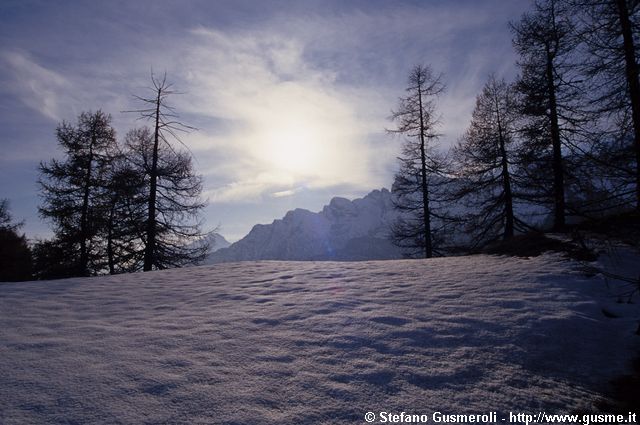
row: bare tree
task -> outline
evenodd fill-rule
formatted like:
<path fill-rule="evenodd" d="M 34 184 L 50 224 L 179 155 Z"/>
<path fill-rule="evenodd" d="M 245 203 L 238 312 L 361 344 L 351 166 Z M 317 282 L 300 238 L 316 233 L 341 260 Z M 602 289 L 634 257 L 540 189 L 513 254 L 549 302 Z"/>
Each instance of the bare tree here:
<path fill-rule="evenodd" d="M 189 153 L 175 150 L 169 139 L 182 145 L 179 134 L 195 129 L 180 122 L 174 108 L 168 104 L 168 98 L 176 93 L 167 81 L 166 74 L 160 79 L 151 76 L 153 96 L 147 97 L 135 96 L 138 100 L 147 106 L 132 112 L 140 113 L 140 117 L 152 123 L 151 133 L 146 130 L 138 130 L 136 142 L 130 141 L 128 148 L 133 152 L 137 167 L 143 170 L 148 179 L 147 206 L 147 217 L 144 235 L 144 252 L 143 271 L 178 266 L 201 260 L 208 247 L 195 243 L 199 240 L 204 240 L 200 231 L 200 223 L 190 224 L 183 221 L 195 218 L 205 205 L 199 198 L 202 188 L 201 178 L 194 175 Z M 193 243 L 189 249 L 189 242 Z"/>
<path fill-rule="evenodd" d="M 578 78 L 573 56 L 577 44 L 574 25 L 569 18 L 570 10 L 562 0 L 535 0 L 533 12 L 524 14 L 519 22 L 511 25 L 514 36 L 513 44 L 520 57 L 518 64 L 522 72 L 517 87 L 522 97 L 521 111 L 526 120 L 522 130 L 525 147 L 529 149 L 523 156 L 524 171 L 528 172 L 530 192 L 529 197 L 533 203 L 551 203 L 553 212 L 553 230 L 564 230 L 566 222 L 566 210 L 565 189 L 567 173 L 563 151 L 564 147 L 572 136 L 578 120 L 575 104 L 581 90 L 576 86 Z"/>
<path fill-rule="evenodd" d="M 614 204 L 617 209 L 632 201 L 636 209 L 640 209 L 640 68 L 638 62 L 640 58 L 640 3 L 636 0 L 572 0 L 572 4 L 581 24 L 581 39 L 586 47 L 582 69 L 588 82 L 592 111 L 598 124 L 592 139 L 592 155 L 594 163 L 599 166 L 600 172 L 606 175 L 606 190 L 623 203 Z"/>
<path fill-rule="evenodd" d="M 445 166 L 443 160 L 434 149 L 434 144 L 440 135 L 436 132 L 438 121 L 436 113 L 435 99 L 445 90 L 440 75 L 434 75 L 430 67 L 419 65 L 411 70 L 408 81 L 407 96 L 400 98 L 397 110 L 392 112 L 392 118 L 397 124 L 396 129 L 388 131 L 404 136 L 405 140 L 400 161 L 400 169 L 395 178 L 393 189 L 396 199 L 396 207 L 401 213 L 401 218 L 393 228 L 393 239 L 398 246 L 421 253 L 425 258 L 431 258 L 434 253 L 434 237 L 432 218 L 440 218 L 432 205 L 433 190 L 443 182 L 437 178 L 443 175 Z"/>
<path fill-rule="evenodd" d="M 498 81 L 492 74 L 477 99 L 470 127 L 453 151 L 454 159 L 457 166 L 458 183 L 454 197 L 466 202 L 468 214 L 465 218 L 469 234 L 474 234 L 474 245 L 492 241 L 501 237 L 506 240 L 513 237 L 516 228 L 523 230 L 529 227 L 514 215 L 514 201 L 515 195 L 513 170 L 514 164 L 513 151 L 516 145 L 518 116 L 516 96 L 514 89 L 503 80 Z"/>

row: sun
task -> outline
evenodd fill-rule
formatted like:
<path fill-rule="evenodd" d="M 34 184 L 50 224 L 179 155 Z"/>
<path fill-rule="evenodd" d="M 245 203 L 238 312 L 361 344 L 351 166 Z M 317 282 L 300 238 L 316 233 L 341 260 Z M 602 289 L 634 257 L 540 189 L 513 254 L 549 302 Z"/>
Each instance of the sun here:
<path fill-rule="evenodd" d="M 302 122 L 284 120 L 274 124 L 266 131 L 263 141 L 264 145 L 262 151 L 264 158 L 269 164 L 269 166 L 282 172 L 286 172 L 297 177 L 313 174 L 322 166 L 324 156 L 322 151 L 321 130 L 318 125 L 309 120 Z"/>
<path fill-rule="evenodd" d="M 249 109 L 250 117 L 247 129 L 249 152 L 263 176 L 268 176 L 270 184 L 276 181 L 282 182 L 279 187 L 287 189 L 291 187 L 325 187 L 357 179 L 362 176 L 367 165 L 365 156 L 357 151 L 362 133 L 350 108 L 339 98 L 315 88 L 303 87 L 298 84 L 290 83 L 280 85 L 275 89 L 264 94 L 260 102 Z"/>

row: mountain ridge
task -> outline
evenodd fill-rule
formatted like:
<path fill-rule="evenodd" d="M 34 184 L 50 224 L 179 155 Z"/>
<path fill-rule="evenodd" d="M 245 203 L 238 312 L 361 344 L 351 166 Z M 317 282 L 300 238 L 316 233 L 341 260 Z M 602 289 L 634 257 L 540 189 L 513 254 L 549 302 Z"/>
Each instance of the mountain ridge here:
<path fill-rule="evenodd" d="M 256 224 L 245 237 L 227 247 L 212 253 L 204 263 L 209 264 L 236 261 L 261 260 L 288 260 L 292 261 L 327 260 L 345 261 L 391 259 L 403 258 L 400 249 L 393 245 L 389 239 L 391 226 L 397 216 L 389 190 L 383 188 L 374 190 L 362 198 L 351 200 L 341 197 L 335 197 L 318 212 L 297 208 L 289 211 L 280 219 L 276 219 L 270 224 Z"/>

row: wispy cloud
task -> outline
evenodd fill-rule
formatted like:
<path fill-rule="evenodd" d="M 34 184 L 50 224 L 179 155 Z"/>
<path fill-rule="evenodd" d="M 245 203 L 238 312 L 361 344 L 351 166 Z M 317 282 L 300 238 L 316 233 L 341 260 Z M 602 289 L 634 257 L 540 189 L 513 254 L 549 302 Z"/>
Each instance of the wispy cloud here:
<path fill-rule="evenodd" d="M 302 184 L 312 188 L 342 185 L 363 189 L 390 184 L 390 170 L 398 149 L 398 143 L 390 138 L 384 144 L 384 129 L 393 125 L 387 120 L 398 96 L 402 96 L 408 70 L 416 63 L 427 63 L 443 75 L 449 89 L 439 102 L 442 117 L 445 148 L 453 144 L 466 127 L 478 92 L 488 74 L 498 67 L 508 73 L 511 68 L 509 39 L 504 40 L 506 21 L 497 30 L 476 34 L 483 28 L 492 28 L 495 10 L 479 11 L 473 8 L 407 7 L 395 10 L 353 11 L 348 15 L 278 16 L 256 28 L 222 32 L 213 28 L 200 27 L 190 30 L 190 46 L 180 58 L 186 69 L 186 85 L 198 89 L 184 106 L 192 113 L 230 122 L 226 132 L 215 137 L 195 138 L 197 149 L 220 151 L 232 149 L 242 156 L 235 167 L 227 165 L 225 179 L 232 179 L 216 188 L 217 202 L 259 199 L 259 195 Z M 220 167 L 212 164 L 210 172 L 216 174 Z M 503 44 L 496 45 L 501 36 Z"/>
<path fill-rule="evenodd" d="M 373 94 L 336 85 L 334 71 L 316 66 L 304 58 L 305 46 L 299 42 L 275 33 L 252 32 L 228 35 L 211 29 L 198 28 L 192 31 L 193 43 L 183 60 L 188 71 L 185 76 L 188 86 L 199 88 L 181 108 L 191 113 L 215 118 L 212 122 L 230 121 L 225 133 L 214 137 L 194 137 L 196 150 L 226 150 L 231 148 L 240 156 L 236 167 L 225 166 L 226 177 L 233 181 L 217 189 L 215 200 L 220 201 L 237 201 L 245 194 L 249 200 L 261 193 L 272 192 L 278 187 L 302 184 L 309 188 L 346 184 L 362 187 L 371 187 L 372 177 L 369 168 L 375 154 L 366 144 L 370 132 L 383 132 L 378 122 L 374 125 L 359 113 L 371 99 Z M 211 173 L 219 172 L 217 165 L 211 164 Z"/>
<path fill-rule="evenodd" d="M 270 195 L 276 198 L 279 198 L 286 197 L 294 195 L 297 191 L 298 190 L 293 189 L 291 190 L 286 190 L 273 193 Z"/>
<path fill-rule="evenodd" d="M 10 92 L 28 106 L 51 120 L 60 121 L 62 116 L 61 93 L 70 91 L 72 85 L 69 80 L 60 74 L 37 63 L 27 52 L 19 51 L 5 51 L 0 54 L 0 61 L 10 74 L 10 81 L 4 89 Z"/>

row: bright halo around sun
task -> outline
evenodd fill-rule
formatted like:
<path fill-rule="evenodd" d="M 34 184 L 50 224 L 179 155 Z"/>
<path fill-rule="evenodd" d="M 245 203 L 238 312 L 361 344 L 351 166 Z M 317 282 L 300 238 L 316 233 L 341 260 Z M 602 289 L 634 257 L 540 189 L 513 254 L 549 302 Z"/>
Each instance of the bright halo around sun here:
<path fill-rule="evenodd" d="M 268 127 L 261 132 L 261 154 L 269 167 L 277 171 L 287 173 L 296 178 L 314 175 L 320 172 L 325 164 L 327 152 L 323 152 L 322 134 L 327 132 L 319 123 L 298 113 L 291 113 L 286 116 L 269 123 Z"/>
<path fill-rule="evenodd" d="M 254 170 L 259 170 L 256 179 L 263 181 L 268 178 L 268 184 L 276 187 L 279 192 L 293 188 L 327 187 L 344 183 L 367 181 L 367 158 L 359 144 L 363 134 L 347 102 L 338 97 L 314 87 L 305 87 L 295 83 L 286 83 L 264 92 L 259 101 L 247 110 L 249 125 L 243 143 L 247 143 L 248 150 L 254 163 Z"/>
<path fill-rule="evenodd" d="M 281 126 L 270 131 L 266 138 L 267 150 L 267 155 L 266 159 L 277 169 L 299 175 L 303 175 L 311 172 L 319 166 L 318 162 L 321 158 L 319 157 L 320 143 L 318 135 L 311 133 L 312 129 L 307 129 L 300 125 L 294 123 L 290 123 Z"/>

